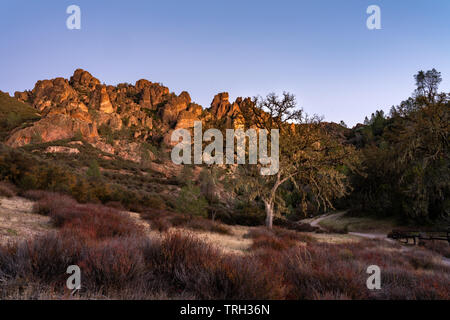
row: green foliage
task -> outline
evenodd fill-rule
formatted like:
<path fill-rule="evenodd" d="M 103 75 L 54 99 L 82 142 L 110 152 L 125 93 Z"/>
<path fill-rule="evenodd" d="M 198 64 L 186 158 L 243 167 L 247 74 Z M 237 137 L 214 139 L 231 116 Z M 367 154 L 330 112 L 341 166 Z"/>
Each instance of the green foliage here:
<path fill-rule="evenodd" d="M 119 130 L 113 131 L 110 126 L 106 124 L 101 124 L 103 125 L 99 126 L 98 131 L 99 135 L 105 139 L 107 144 L 114 145 L 114 140 L 124 140 L 131 141 L 133 138 L 134 131 L 135 131 L 133 127 L 129 128 L 124 126 Z"/>
<path fill-rule="evenodd" d="M 31 139 L 31 144 L 39 144 L 43 142 L 41 134 L 39 132 L 35 131 L 32 136 Z"/>
<path fill-rule="evenodd" d="M 135 190 L 128 188 L 124 181 L 123 177 L 119 180 L 120 184 L 118 183 L 108 182 L 105 178 L 101 179 L 92 179 L 84 174 L 80 174 L 70 166 L 59 164 L 52 159 L 47 160 L 43 160 L 36 155 L 21 149 L 12 149 L 4 145 L 0 145 L 0 180 L 8 181 L 19 187 L 22 190 L 43 190 L 60 192 L 72 195 L 77 201 L 84 202 L 100 202 L 104 203 L 112 201 L 120 202 L 123 206 L 132 210 L 138 210 L 143 207 L 156 207 L 160 208 L 164 206 L 161 200 L 152 195 L 142 190 Z M 93 162 L 91 157 L 92 168 L 91 172 L 96 172 L 98 167 L 98 163 Z"/>
<path fill-rule="evenodd" d="M 73 138 L 71 139 L 74 141 L 82 141 L 84 140 L 83 137 L 81 130 L 78 130 L 75 134 Z"/>
<path fill-rule="evenodd" d="M 145 142 L 144 141 L 141 145 L 141 155 L 142 163 L 145 167 L 152 159 L 151 154 L 152 154 L 157 158 L 159 158 L 160 153 L 159 149 L 155 146 L 149 143 Z"/>
<path fill-rule="evenodd" d="M 362 211 L 379 215 L 396 215 L 419 222 L 424 223 L 438 219 L 450 219 L 450 207 L 448 201 L 450 194 L 449 126 L 450 114 L 450 96 L 444 93 L 438 93 L 438 85 L 441 80 L 440 75 L 435 69 L 425 72 L 420 72 L 416 75 L 417 89 L 414 96 L 404 101 L 398 106 L 391 109 L 390 117 L 385 117 L 383 113 L 377 111 L 367 123 L 362 131 L 359 127 L 359 132 L 370 131 L 365 136 L 365 142 L 361 151 L 364 160 L 363 169 L 360 173 L 352 177 L 352 183 L 355 191 L 351 197 L 355 205 L 359 206 Z"/>
<path fill-rule="evenodd" d="M 28 104 L 21 102 L 11 97 L 6 93 L 0 92 L 0 138 L 3 139 L 7 134 L 11 130 L 27 121 L 37 121 L 40 117 L 36 110 Z"/>
<path fill-rule="evenodd" d="M 201 193 L 200 188 L 190 183 L 182 188 L 176 202 L 176 210 L 181 213 L 188 215 L 191 217 L 196 216 L 207 217 L 208 213 L 207 208 L 208 204 L 206 199 Z"/>
<path fill-rule="evenodd" d="M 176 179 L 178 184 L 182 186 L 187 186 L 190 182 L 191 184 L 194 175 L 193 174 L 193 170 L 191 165 L 184 165 L 180 173 L 177 177 Z"/>
<path fill-rule="evenodd" d="M 101 137 L 105 138 L 107 144 L 113 145 L 114 141 L 114 135 L 112 130 L 111 127 L 105 124 L 103 124 L 98 128 L 98 132 Z"/>
<path fill-rule="evenodd" d="M 91 162 L 86 173 L 89 178 L 93 179 L 97 179 L 101 178 L 101 174 L 100 169 L 98 162 L 95 159 L 91 161 Z"/>

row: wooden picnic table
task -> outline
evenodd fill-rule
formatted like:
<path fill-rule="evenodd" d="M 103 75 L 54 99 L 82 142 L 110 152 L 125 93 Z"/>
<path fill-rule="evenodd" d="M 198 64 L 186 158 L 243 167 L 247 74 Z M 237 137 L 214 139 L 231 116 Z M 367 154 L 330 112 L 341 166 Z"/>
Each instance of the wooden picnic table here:
<path fill-rule="evenodd" d="M 406 244 L 409 244 L 409 241 L 412 240 L 414 245 L 418 244 L 420 240 L 428 241 L 437 240 L 441 240 L 450 242 L 450 228 L 444 230 L 437 230 L 425 231 L 417 230 L 399 229 L 395 229 L 390 233 L 388 234 L 388 238 L 398 240 Z"/>

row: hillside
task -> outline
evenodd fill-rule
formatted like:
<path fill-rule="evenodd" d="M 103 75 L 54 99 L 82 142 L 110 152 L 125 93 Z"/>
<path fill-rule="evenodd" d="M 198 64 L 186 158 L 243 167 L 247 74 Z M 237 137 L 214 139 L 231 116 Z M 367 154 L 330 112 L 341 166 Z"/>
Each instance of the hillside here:
<path fill-rule="evenodd" d="M 0 91 L 0 139 L 4 139 L 9 132 L 20 125 L 24 125 L 32 121 L 39 120 L 40 116 L 36 109 L 35 109 L 29 105 L 9 96 L 9 94 Z"/>

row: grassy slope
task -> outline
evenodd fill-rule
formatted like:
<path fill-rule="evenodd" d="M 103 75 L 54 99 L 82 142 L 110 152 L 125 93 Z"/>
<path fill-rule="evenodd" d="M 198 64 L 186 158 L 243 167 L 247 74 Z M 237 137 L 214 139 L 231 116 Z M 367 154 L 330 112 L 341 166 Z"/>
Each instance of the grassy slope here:
<path fill-rule="evenodd" d="M 346 215 L 340 216 L 336 216 L 332 215 L 319 222 L 319 225 L 326 229 L 344 232 L 344 231 L 351 232 L 357 232 L 380 233 L 389 233 L 393 229 L 398 226 L 398 222 L 393 218 L 377 218 L 368 216 L 360 217 L 354 217 Z"/>
<path fill-rule="evenodd" d="M 27 121 L 40 119 L 40 117 L 36 110 L 32 107 L 25 103 L 19 101 L 9 96 L 9 94 L 0 91 L 0 137 L 3 141 L 9 131 L 22 124 Z"/>

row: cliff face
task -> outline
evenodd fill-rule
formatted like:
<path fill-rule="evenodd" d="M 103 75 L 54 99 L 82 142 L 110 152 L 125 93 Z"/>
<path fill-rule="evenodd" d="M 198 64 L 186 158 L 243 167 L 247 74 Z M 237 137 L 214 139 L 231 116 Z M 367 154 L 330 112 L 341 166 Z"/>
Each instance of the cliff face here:
<path fill-rule="evenodd" d="M 16 92 L 14 96 L 17 100 L 29 104 L 41 115 L 41 119 L 30 126 L 13 130 L 6 140 L 6 144 L 13 147 L 18 147 L 38 141 L 45 142 L 71 138 L 80 135 L 87 141 L 106 152 L 114 152 L 118 154 L 126 154 L 120 147 L 125 144 L 120 141 L 109 141 L 110 146 L 105 146 L 107 141 L 101 133 L 106 131 L 111 133 L 125 131 L 131 132 L 133 140 L 137 143 L 147 141 L 163 141 L 170 147 L 170 136 L 173 130 L 181 128 L 192 128 L 195 121 L 204 121 L 211 118 L 221 120 L 230 127 L 236 127 L 240 125 L 239 109 L 244 100 L 240 97 L 233 103 L 229 102 L 228 93 L 221 93 L 215 96 L 209 109 L 204 110 L 201 106 L 192 102 L 190 96 L 186 91 L 178 95 L 170 92 L 168 88 L 158 83 L 154 83 L 143 79 L 138 81 L 133 85 L 124 83 L 116 86 L 105 85 L 86 71 L 78 68 L 69 80 L 62 78 L 38 81 L 32 91 Z M 138 161 L 135 157 L 127 155 L 130 159 Z"/>

